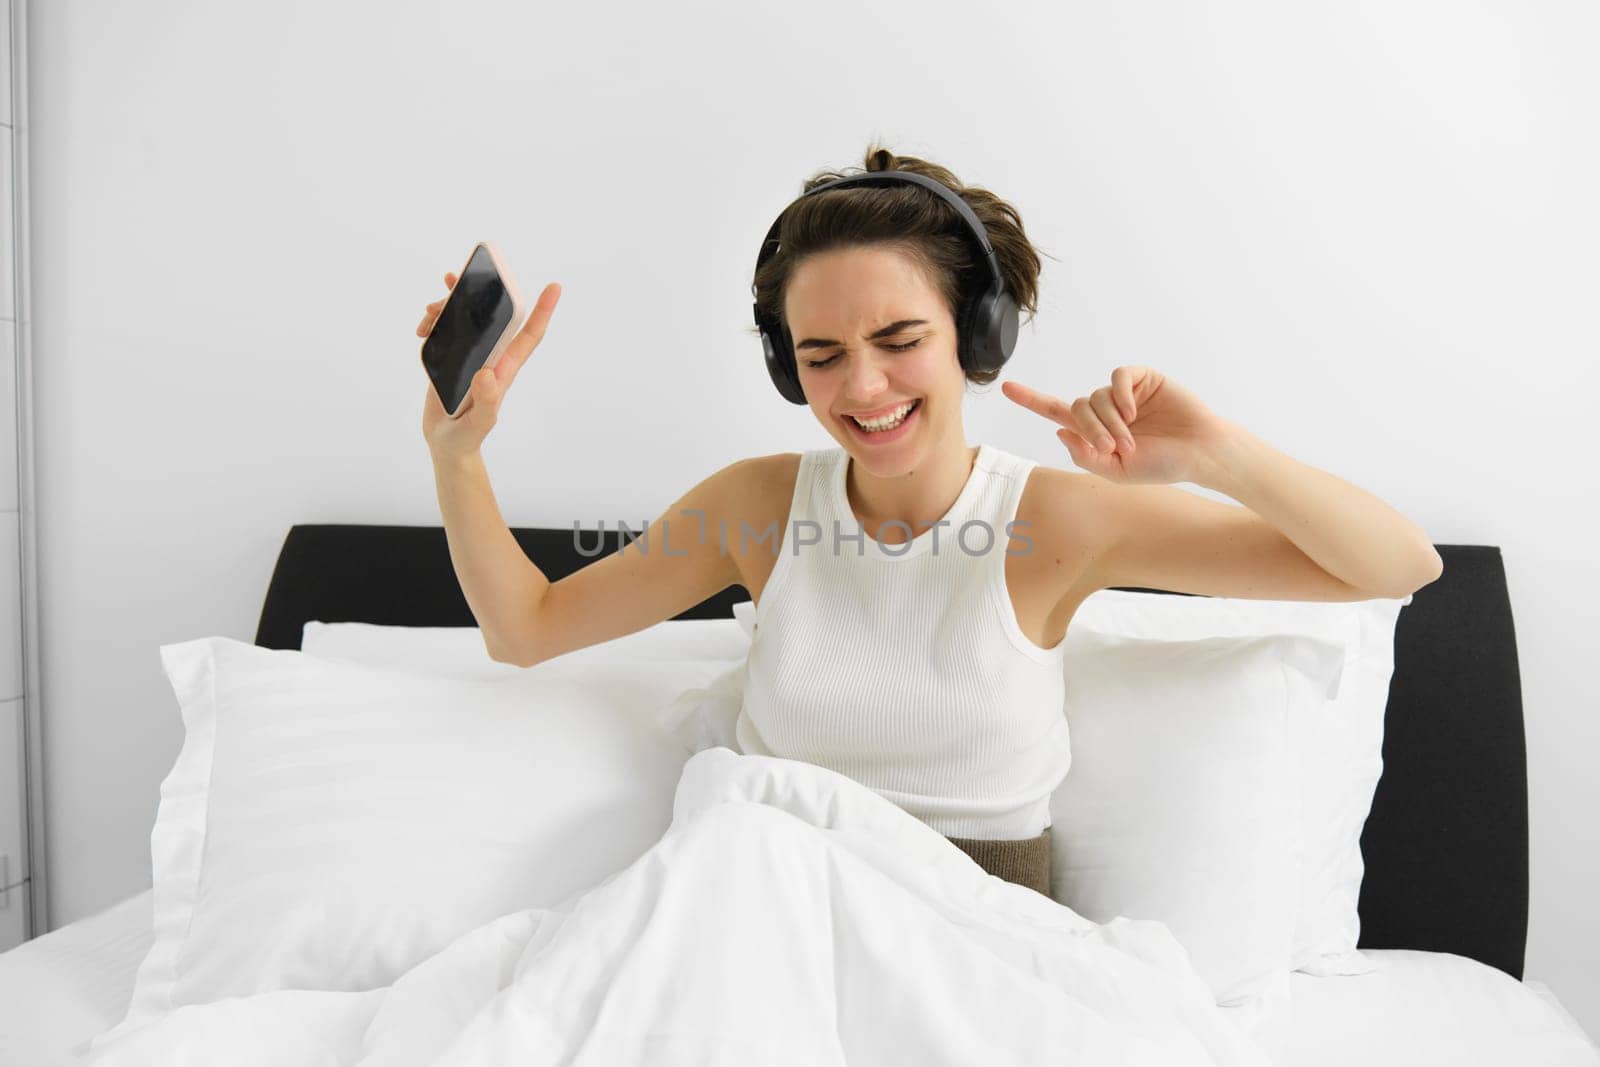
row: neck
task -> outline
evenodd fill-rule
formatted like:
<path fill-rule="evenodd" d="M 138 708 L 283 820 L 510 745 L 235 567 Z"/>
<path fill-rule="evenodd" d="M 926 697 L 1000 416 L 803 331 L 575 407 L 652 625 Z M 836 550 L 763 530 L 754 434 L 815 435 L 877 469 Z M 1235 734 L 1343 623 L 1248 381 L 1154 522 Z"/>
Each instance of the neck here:
<path fill-rule="evenodd" d="M 845 494 L 851 509 L 868 536 L 884 544 L 902 544 L 928 529 L 951 509 L 970 477 L 979 449 L 956 437 L 947 445 L 934 446 L 916 460 L 911 468 L 900 471 L 871 471 L 852 454 L 848 454 L 845 482 Z M 904 527 L 896 524 L 880 531 L 881 525 L 893 521 L 909 524 L 911 529 L 909 538 Z"/>

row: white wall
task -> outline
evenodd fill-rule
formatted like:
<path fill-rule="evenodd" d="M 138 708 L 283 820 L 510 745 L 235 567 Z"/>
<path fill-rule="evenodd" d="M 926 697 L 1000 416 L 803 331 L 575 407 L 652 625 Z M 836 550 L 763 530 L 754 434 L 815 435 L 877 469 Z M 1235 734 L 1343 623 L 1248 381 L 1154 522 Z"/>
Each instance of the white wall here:
<path fill-rule="evenodd" d="M 546 340 L 524 370 L 485 450 L 505 515 L 514 526 L 649 518 L 705 474 L 739 456 L 831 444 L 810 414 L 775 397 L 751 335 L 749 279 L 760 237 L 815 167 L 857 164 L 875 134 L 899 152 L 931 156 L 1015 202 L 1046 259 L 1042 315 L 1024 333 L 1009 376 L 1070 399 L 1102 385 L 1121 362 L 1155 365 L 1285 452 L 1367 488 L 1422 524 L 1436 542 L 1501 545 L 1509 572 L 1526 701 L 1532 819 L 1532 910 L 1527 975 L 1548 983 L 1592 1033 L 1600 1033 L 1599 917 L 1582 903 L 1600 897 L 1594 762 L 1600 727 L 1592 662 L 1597 600 L 1592 423 L 1596 385 L 1600 161 L 1594 119 L 1596 8 L 1575 3 L 1189 3 L 1004 5 L 982 16 L 969 4 L 522 4 L 503 2 L 55 3 L 32 7 L 34 244 L 41 578 L 52 924 L 61 925 L 145 888 L 158 787 L 179 748 L 180 723 L 156 656 L 158 645 L 215 633 L 250 640 L 280 540 L 293 522 L 438 523 L 430 466 L 418 425 L 425 386 L 414 325 L 476 239 L 497 239 L 530 293 L 557 279 L 566 290 Z M 1070 468 L 1050 426 L 991 391 L 969 402 L 968 437 Z"/>

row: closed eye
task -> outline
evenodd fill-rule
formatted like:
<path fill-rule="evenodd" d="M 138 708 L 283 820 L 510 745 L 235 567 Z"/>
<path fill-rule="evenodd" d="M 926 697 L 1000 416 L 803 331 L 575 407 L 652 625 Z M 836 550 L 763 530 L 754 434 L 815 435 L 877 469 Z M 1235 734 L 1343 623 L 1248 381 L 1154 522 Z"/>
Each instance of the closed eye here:
<path fill-rule="evenodd" d="M 882 347 L 895 352 L 904 352 L 919 345 L 923 339 L 919 338 L 914 341 L 899 345 L 886 344 Z M 804 361 L 805 365 L 810 368 L 816 369 L 828 366 L 840 357 L 836 354 L 828 359 L 820 361 L 808 360 Z"/>

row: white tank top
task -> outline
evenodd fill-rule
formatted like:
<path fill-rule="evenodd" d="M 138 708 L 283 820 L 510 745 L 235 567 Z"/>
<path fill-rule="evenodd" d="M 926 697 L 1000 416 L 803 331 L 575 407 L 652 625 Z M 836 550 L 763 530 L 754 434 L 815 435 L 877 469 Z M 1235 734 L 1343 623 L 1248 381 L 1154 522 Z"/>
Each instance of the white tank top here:
<path fill-rule="evenodd" d="M 881 544 L 865 532 L 848 504 L 845 486 L 849 454 L 841 447 L 803 452 L 773 571 L 757 604 L 743 702 L 734 730 L 742 752 L 801 760 L 833 769 L 864 784 L 947 836 L 992 839 L 1033 838 L 1050 825 L 1049 798 L 1071 765 L 1062 664 L 1065 640 L 1046 650 L 1022 634 L 1003 577 L 1010 537 L 1019 540 L 1011 552 L 1038 551 L 1041 537 L 1022 524 L 1009 531 L 1028 475 L 1036 463 L 982 444 L 958 499 L 940 521 L 903 544 Z M 771 551 L 771 537 L 757 551 Z"/>

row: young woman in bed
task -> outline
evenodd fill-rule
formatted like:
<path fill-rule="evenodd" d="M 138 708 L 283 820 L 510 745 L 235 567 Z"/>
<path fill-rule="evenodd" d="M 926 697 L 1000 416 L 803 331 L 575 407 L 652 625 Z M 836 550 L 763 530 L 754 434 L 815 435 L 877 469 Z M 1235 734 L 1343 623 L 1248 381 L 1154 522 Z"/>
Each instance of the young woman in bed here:
<path fill-rule="evenodd" d="M 839 447 L 742 458 L 697 483 L 649 526 L 645 537 L 553 584 L 526 558 L 497 510 L 479 449 L 516 374 L 543 336 L 561 290 L 549 284 L 504 359 L 473 382 L 474 407 L 452 422 L 429 386 L 424 419 L 452 561 L 492 657 L 526 666 L 655 625 L 738 583 L 754 597 L 756 624 L 736 736 L 743 751 L 806 760 L 854 777 L 927 822 L 992 873 L 1049 894 L 1049 798 L 1070 765 L 1061 663 L 1065 633 L 1077 607 L 1098 588 L 1140 587 L 1225 597 L 1339 601 L 1403 597 L 1438 577 L 1442 563 L 1424 530 L 1361 489 L 1283 454 L 1211 410 L 1174 380 L 1147 366 L 1115 367 L 1107 385 L 1069 402 L 1008 380 L 1003 395 L 1051 424 L 1079 472 L 1049 467 L 965 439 L 964 387 L 993 383 L 1013 349 L 1019 307 L 1033 315 L 1040 261 L 1012 206 L 933 163 L 871 148 L 862 173 L 817 175 L 773 225 L 754 272 L 755 318 L 772 380 L 786 400 L 807 406 Z M 1225 504 L 1171 486 L 1180 481 L 1216 489 L 1244 505 Z M 426 336 L 443 300 L 430 304 L 417 333 Z"/>

